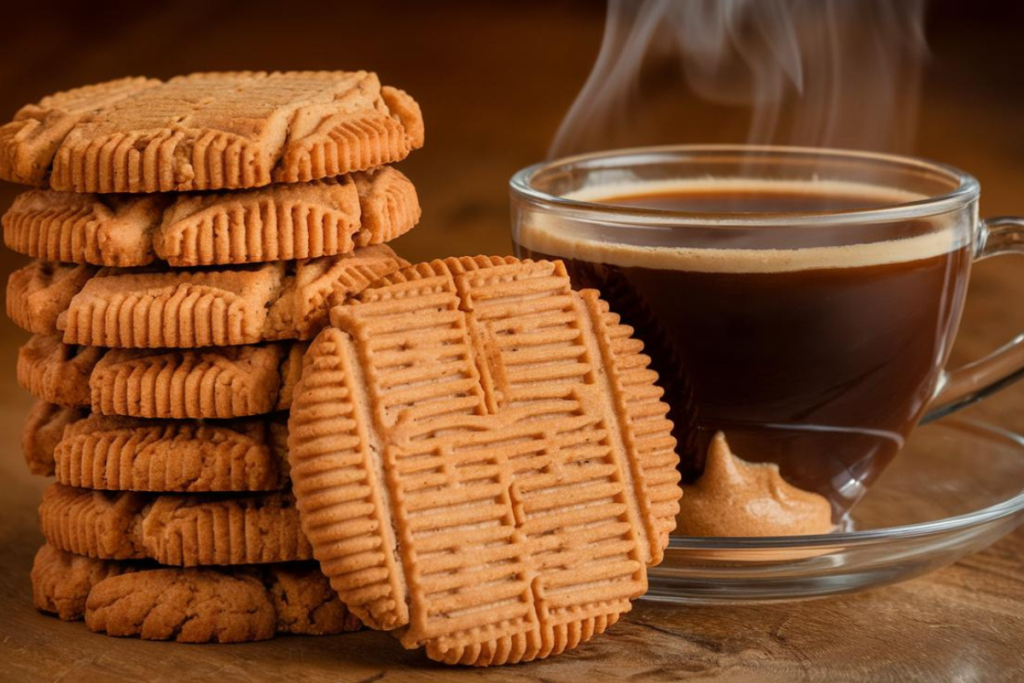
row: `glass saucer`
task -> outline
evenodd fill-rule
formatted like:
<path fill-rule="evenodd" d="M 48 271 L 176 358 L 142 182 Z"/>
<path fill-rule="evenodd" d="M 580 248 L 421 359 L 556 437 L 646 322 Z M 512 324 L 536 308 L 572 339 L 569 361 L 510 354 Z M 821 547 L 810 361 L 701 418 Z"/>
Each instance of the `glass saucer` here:
<path fill-rule="evenodd" d="M 960 417 L 951 417 L 916 429 L 902 452 L 852 512 L 848 530 L 826 535 L 755 538 L 718 538 L 672 537 L 663 562 L 649 571 L 650 587 L 645 599 L 681 602 L 744 602 L 800 599 L 849 592 L 905 580 L 941 567 L 983 549 L 1024 522 L 1024 438 L 982 422 Z"/>

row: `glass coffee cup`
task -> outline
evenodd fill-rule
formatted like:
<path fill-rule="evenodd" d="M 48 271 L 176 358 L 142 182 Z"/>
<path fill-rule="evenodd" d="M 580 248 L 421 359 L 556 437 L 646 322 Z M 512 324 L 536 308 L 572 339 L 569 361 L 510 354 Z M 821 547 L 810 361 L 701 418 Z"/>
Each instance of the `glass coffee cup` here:
<path fill-rule="evenodd" d="M 1024 221 L 1011 218 L 978 220 L 979 185 L 972 176 L 950 167 L 910 157 L 827 149 L 718 145 L 662 147 L 612 151 L 566 158 L 525 168 L 511 179 L 514 245 L 520 257 L 563 259 L 577 287 L 596 287 L 643 341 L 671 409 L 685 480 L 700 476 L 706 445 L 715 432 L 724 431 L 734 452 L 746 460 L 777 463 L 787 482 L 828 497 L 838 521 L 896 456 L 915 426 L 980 398 L 1015 377 L 1024 366 L 1024 341 L 1019 340 L 957 370 L 945 368 L 961 315 L 972 262 L 998 254 L 1024 252 Z"/>

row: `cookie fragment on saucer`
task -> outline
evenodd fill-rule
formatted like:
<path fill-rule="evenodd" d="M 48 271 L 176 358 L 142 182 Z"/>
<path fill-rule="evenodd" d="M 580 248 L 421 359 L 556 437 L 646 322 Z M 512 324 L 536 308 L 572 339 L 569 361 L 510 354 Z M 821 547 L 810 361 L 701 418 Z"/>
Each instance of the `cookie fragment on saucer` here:
<path fill-rule="evenodd" d="M 713 438 L 708 450 L 704 472 L 694 484 L 684 485 L 684 495 L 678 519 L 677 531 L 682 535 L 701 537 L 771 537 L 830 533 L 833 529 L 831 504 L 824 496 L 797 488 L 783 478 L 777 464 L 747 462 L 731 452 L 725 433 L 719 432 Z"/>

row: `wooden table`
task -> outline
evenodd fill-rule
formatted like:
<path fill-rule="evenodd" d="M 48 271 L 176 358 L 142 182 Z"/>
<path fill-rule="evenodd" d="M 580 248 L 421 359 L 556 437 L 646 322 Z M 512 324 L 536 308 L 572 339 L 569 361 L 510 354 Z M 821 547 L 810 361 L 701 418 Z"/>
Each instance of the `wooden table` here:
<path fill-rule="evenodd" d="M 684 607 L 642 602 L 609 633 L 574 652 L 549 661 L 488 671 L 453 670 L 429 663 L 421 653 L 403 651 L 390 636 L 371 632 L 323 638 L 285 637 L 262 643 L 225 646 L 191 646 L 109 638 L 37 613 L 31 606 L 28 569 L 40 541 L 35 510 L 45 481 L 28 475 L 18 449 L 20 426 L 31 400 L 14 382 L 15 351 L 27 336 L 5 321 L 0 324 L 0 432 L 7 435 L 0 476 L 0 681 L 150 681 L 261 680 L 342 682 L 392 680 L 644 680 L 787 681 L 1024 680 L 1024 528 L 977 555 L 921 579 L 856 595 L 797 603 L 730 607 Z M 23 103 L 60 88 L 132 73 L 166 76 L 198 69 L 371 67 L 417 95 L 427 116 L 428 146 L 402 166 L 419 186 L 425 213 L 422 225 L 396 245 L 410 260 L 459 253 L 508 253 L 506 179 L 515 169 L 542 157 L 556 126 L 590 67 L 600 38 L 602 13 L 582 2 L 493 4 L 421 3 L 417 9 L 335 3 L 316 12 L 297 3 L 291 12 L 266 2 L 190 2 L 142 8 L 125 1 L 113 10 L 70 8 L 63 14 L 39 12 L 33 6 L 0 29 L 0 120 Z M 948 15 L 933 34 L 933 63 L 925 88 L 918 151 L 973 170 L 983 181 L 985 214 L 1024 212 L 1024 131 L 1019 123 L 1024 63 L 1016 47 L 1020 25 L 1005 20 L 979 24 Z M 972 358 L 1024 328 L 1024 264 L 1004 259 L 977 268 L 955 359 Z M 738 124 L 695 106 L 669 141 L 705 141 L 733 138 Z M 972 411 L 1024 434 L 1024 386 L 1017 385 Z M 3 276 L 24 261 L 6 253 L 0 259 Z M 17 188 L 0 187 L 0 204 L 7 205 Z"/>

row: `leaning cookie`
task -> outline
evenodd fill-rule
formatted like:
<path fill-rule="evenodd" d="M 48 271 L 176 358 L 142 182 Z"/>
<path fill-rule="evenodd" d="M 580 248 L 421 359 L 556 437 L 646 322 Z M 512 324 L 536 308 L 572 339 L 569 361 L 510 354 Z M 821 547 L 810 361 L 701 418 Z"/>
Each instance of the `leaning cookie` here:
<path fill-rule="evenodd" d="M 533 660 L 571 649 L 612 625 L 647 588 L 647 568 L 660 562 L 678 511 L 681 492 L 670 422 L 641 344 L 593 290 L 573 292 L 562 263 L 468 256 L 418 264 L 383 278 L 332 312 L 332 324 L 309 346 L 289 418 L 289 455 L 293 488 L 306 534 L 323 569 L 349 609 L 371 627 L 395 632 L 406 648 L 425 647 L 429 658 L 451 664 L 489 665 Z"/>
<path fill-rule="evenodd" d="M 316 565 L 309 562 L 226 568 L 168 568 L 149 563 L 108 561 L 74 555 L 45 544 L 37 553 L 31 574 L 34 604 L 41 611 L 57 615 L 64 620 L 85 620 L 89 629 L 115 636 L 135 636 L 149 640 L 172 640 L 185 643 L 225 643 L 263 640 L 281 634 L 325 635 L 359 630 L 360 624 L 341 603 Z"/>
<path fill-rule="evenodd" d="M 418 104 L 403 91 L 383 85 L 372 72 L 311 71 L 303 72 L 243 72 L 197 73 L 162 82 L 156 79 L 125 78 L 57 93 L 19 110 L 12 121 L 0 127 L 0 179 L 72 192 L 129 193 L 255 188 L 274 183 L 305 182 L 373 168 L 401 160 L 424 142 L 424 125 Z"/>
<path fill-rule="evenodd" d="M 61 550 L 99 559 L 120 560 L 150 559 L 165 565 L 186 566 L 255 564 L 304 560 L 312 558 L 310 546 L 302 532 L 292 496 L 287 493 L 239 496 L 148 494 L 130 492 L 108 493 L 53 484 L 45 490 L 39 510 L 41 530 L 48 543 Z"/>
<path fill-rule="evenodd" d="M 57 337 L 36 335 L 18 351 L 17 374 L 19 384 L 39 399 L 65 407 L 90 407 L 96 414 L 146 418 L 187 419 L 227 419 L 272 413 L 290 408 L 293 387 L 297 381 L 306 344 L 301 342 L 195 350 L 157 351 L 81 347 L 64 344 Z"/>
<path fill-rule="evenodd" d="M 240 345 L 286 339 L 310 339 L 326 324 L 329 307 L 355 293 L 374 280 L 407 264 L 387 246 L 377 245 L 357 249 L 350 254 L 293 262 L 280 262 L 231 269 L 167 270 L 102 269 L 97 272 L 86 266 L 71 267 L 38 261 L 10 275 L 7 292 L 7 315 L 22 328 L 37 334 L 54 334 L 61 330 L 67 344 L 124 348 L 191 348 Z"/>
<path fill-rule="evenodd" d="M 39 402 L 32 410 L 23 431 L 23 448 L 33 473 L 54 476 L 57 483 L 94 490 L 197 493 L 283 490 L 288 487 L 287 462 L 287 429 L 284 416 L 215 421 L 153 420 L 85 414 L 80 410 Z"/>
<path fill-rule="evenodd" d="M 388 242 L 413 228 L 421 215 L 414 185 L 400 171 L 387 167 L 380 169 L 307 184 L 276 185 L 264 189 L 204 194 L 166 195 L 107 195 L 67 193 L 33 189 L 18 196 L 2 219 L 5 244 L 13 250 L 45 261 L 120 267 L 146 266 L 160 259 L 175 267 L 225 265 L 314 258 L 349 253 L 355 248 Z"/>

